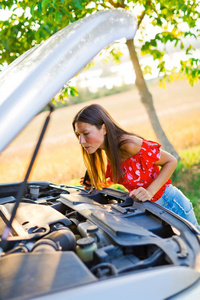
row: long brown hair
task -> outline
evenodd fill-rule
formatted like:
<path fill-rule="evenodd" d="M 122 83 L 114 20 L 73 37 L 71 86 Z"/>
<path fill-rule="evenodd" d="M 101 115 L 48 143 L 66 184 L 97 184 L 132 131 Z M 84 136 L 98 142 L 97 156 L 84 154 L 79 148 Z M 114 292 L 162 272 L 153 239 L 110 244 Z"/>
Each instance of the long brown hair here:
<path fill-rule="evenodd" d="M 118 182 L 122 175 L 121 173 L 120 162 L 121 152 L 120 147 L 129 140 L 126 138 L 125 140 L 124 136 L 133 135 L 133 134 L 128 132 L 121 128 L 106 110 L 101 106 L 97 104 L 92 104 L 81 109 L 75 116 L 72 124 L 75 133 L 75 125 L 77 121 L 88 123 L 97 127 L 97 129 L 101 129 L 102 125 L 105 124 L 106 129 L 105 142 L 104 140 L 105 147 L 105 151 L 99 148 L 94 154 L 88 154 L 81 145 L 82 152 L 85 165 L 88 171 L 92 186 L 98 189 L 101 189 L 103 185 L 106 185 L 106 180 L 105 176 L 106 168 L 106 159 L 105 152 L 106 154 L 112 169 L 113 182 Z"/>

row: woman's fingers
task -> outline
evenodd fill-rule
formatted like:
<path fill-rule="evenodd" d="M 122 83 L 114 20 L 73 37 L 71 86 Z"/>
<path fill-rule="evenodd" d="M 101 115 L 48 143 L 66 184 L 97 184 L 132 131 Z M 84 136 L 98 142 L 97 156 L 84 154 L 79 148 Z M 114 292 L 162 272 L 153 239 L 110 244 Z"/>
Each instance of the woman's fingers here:
<path fill-rule="evenodd" d="M 129 195 L 134 198 L 140 201 L 144 202 L 151 199 L 152 197 L 148 191 L 144 188 L 142 187 L 138 187 L 140 188 L 135 189 L 132 191 L 131 191 Z"/>
<path fill-rule="evenodd" d="M 83 183 L 84 177 L 81 177 L 80 180 L 80 184 L 83 185 Z"/>

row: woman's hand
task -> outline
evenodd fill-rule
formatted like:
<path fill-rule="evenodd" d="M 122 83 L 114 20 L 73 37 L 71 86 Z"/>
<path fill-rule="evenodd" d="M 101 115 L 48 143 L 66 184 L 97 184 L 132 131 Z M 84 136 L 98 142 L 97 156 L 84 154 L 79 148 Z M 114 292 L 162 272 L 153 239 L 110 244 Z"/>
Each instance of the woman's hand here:
<path fill-rule="evenodd" d="M 85 180 L 84 182 L 84 178 L 86 177 L 81 177 L 80 180 L 80 184 L 84 186 L 84 188 L 86 188 L 91 186 L 91 184 L 90 180 Z"/>
<path fill-rule="evenodd" d="M 112 185 L 113 183 L 110 178 L 109 176 L 107 179 L 106 177 L 106 187 L 108 187 Z"/>
<path fill-rule="evenodd" d="M 146 189 L 142 187 L 138 187 L 140 188 L 135 189 L 130 192 L 129 196 L 136 199 L 137 200 L 142 201 L 140 202 L 144 202 L 148 200 L 152 200 L 151 199 L 153 196 L 150 191 L 149 191 Z"/>

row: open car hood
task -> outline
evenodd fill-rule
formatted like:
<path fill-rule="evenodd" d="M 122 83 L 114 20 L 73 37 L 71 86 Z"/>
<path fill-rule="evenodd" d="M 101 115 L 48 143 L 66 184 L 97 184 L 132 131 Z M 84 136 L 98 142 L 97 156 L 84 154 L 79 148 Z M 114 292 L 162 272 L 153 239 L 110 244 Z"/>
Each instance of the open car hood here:
<path fill-rule="evenodd" d="M 74 76 L 97 54 L 105 47 L 117 40 L 123 38 L 130 39 L 134 37 L 137 27 L 135 17 L 129 11 L 121 9 L 115 9 L 113 10 L 101 11 L 73 23 L 58 32 L 42 43 L 30 49 L 8 66 L 0 75 L 0 106 L 0 153 L 34 116 L 42 110 L 68 81 Z"/>

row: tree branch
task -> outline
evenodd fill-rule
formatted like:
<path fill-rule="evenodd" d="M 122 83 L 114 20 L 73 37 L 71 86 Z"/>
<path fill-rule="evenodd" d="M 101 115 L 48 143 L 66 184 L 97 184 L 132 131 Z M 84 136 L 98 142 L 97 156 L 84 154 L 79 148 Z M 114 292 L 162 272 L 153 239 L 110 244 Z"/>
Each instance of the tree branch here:
<path fill-rule="evenodd" d="M 121 7 L 122 8 L 126 6 L 124 6 L 124 2 L 123 0 L 121 4 L 117 2 L 115 2 L 112 0 L 107 1 L 114 7 L 117 8 Z"/>
<path fill-rule="evenodd" d="M 112 0 L 107 1 L 114 7 L 117 8 L 117 3 L 116 3 Z"/>
<path fill-rule="evenodd" d="M 142 21 L 143 20 L 146 13 L 145 10 L 144 10 L 140 16 L 138 22 L 137 27 L 138 29 Z"/>
<path fill-rule="evenodd" d="M 121 3 L 121 7 L 125 7 L 125 6 L 124 2 L 126 1 L 122 0 Z"/>
<path fill-rule="evenodd" d="M 111 9 L 109 8 L 111 7 L 103 3 L 96 3 L 98 4 L 105 8 Z"/>
<path fill-rule="evenodd" d="M 146 5 L 144 10 L 138 19 L 138 25 L 137 23 L 138 27 L 138 29 L 142 21 L 143 20 L 146 13 L 147 6 L 148 7 L 152 7 L 152 1 L 151 0 L 147 0 Z"/>

